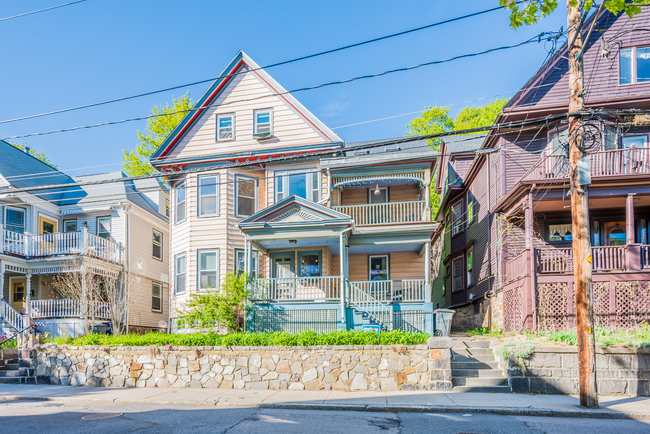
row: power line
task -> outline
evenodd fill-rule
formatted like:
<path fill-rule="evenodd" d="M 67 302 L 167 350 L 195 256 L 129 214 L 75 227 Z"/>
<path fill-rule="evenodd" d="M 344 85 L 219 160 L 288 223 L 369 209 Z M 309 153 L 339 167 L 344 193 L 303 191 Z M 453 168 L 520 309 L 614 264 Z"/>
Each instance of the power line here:
<path fill-rule="evenodd" d="M 0 18 L 0 22 L 22 17 L 39 13 L 68 6 L 87 1 L 88 0 L 77 0 L 79 1 L 75 1 L 68 3 L 43 9 L 29 12 L 13 16 L 2 18 Z"/>
<path fill-rule="evenodd" d="M 465 58 L 474 57 L 490 53 L 519 47 L 534 42 L 540 42 L 544 36 L 556 34 L 553 32 L 542 32 L 542 33 L 522 42 L 516 44 L 488 49 L 480 52 L 465 54 L 441 60 L 437 60 L 415 65 L 384 71 L 383 72 L 354 77 L 349 79 L 334 81 L 312 86 L 300 88 L 289 91 L 274 93 L 256 97 L 223 103 L 216 103 L 203 106 L 202 107 L 157 114 L 95 124 L 28 134 L 5 137 L 1 140 L 6 140 L 59 133 L 119 124 L 164 116 L 168 116 L 180 113 L 186 113 L 205 110 L 211 107 L 229 105 L 234 103 L 251 101 L 271 97 L 318 89 L 335 85 L 344 84 L 360 80 L 375 78 L 399 72 L 405 72 L 432 65 L 445 63 Z"/>
<path fill-rule="evenodd" d="M 503 9 L 503 5 L 493 8 L 445 20 L 399 32 L 355 43 L 332 49 L 271 64 L 266 66 L 248 70 L 249 72 L 281 66 L 337 52 L 404 35 L 439 26 Z M 246 72 L 235 73 L 197 81 L 185 84 L 133 95 L 80 106 L 32 115 L 6 120 L 0 121 L 0 124 L 15 122 L 90 108 L 156 94 L 193 86 L 210 82 L 224 78 L 233 77 Z M 521 3 L 524 0 L 518 0 L 517 3 Z M 81 0 L 73 3 L 76 3 L 87 0 Z"/>

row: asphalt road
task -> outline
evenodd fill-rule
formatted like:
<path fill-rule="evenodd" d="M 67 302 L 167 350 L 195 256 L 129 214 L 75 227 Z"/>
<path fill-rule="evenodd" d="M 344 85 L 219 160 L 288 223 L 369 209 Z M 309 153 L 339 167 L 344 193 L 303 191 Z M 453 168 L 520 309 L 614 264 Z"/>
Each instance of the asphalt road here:
<path fill-rule="evenodd" d="M 62 403 L 41 401 L 0 401 L 0 434 L 21 433 L 73 433 L 112 434 L 138 432 L 167 433 L 243 433 L 288 434 L 295 433 L 324 434 L 339 433 L 362 434 L 371 433 L 394 434 L 429 433 L 536 433 L 565 433 L 578 434 L 623 433 L 627 434 L 650 433 L 650 421 L 642 422 L 627 420 L 584 419 L 521 417 L 474 414 L 390 413 L 279 410 L 252 408 L 214 408 L 195 406 L 168 406 L 149 404 Z M 120 416 L 100 419 L 87 419 L 96 415 L 106 416 L 111 412 Z"/>

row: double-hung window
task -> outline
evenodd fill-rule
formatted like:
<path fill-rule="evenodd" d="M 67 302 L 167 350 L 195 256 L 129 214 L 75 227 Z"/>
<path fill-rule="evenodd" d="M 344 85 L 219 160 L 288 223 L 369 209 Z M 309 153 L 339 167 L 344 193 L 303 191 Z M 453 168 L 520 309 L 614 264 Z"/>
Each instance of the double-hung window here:
<path fill-rule="evenodd" d="M 471 286 L 474 282 L 473 277 L 473 247 L 471 247 L 467 250 L 466 255 L 466 265 L 467 283 L 467 287 Z"/>
<path fill-rule="evenodd" d="M 97 217 L 97 235 L 108 240 L 111 236 L 111 217 Z"/>
<path fill-rule="evenodd" d="M 474 222 L 474 219 L 475 215 L 474 216 L 475 199 L 473 194 L 470 189 L 467 195 L 467 217 L 468 225 Z"/>
<path fill-rule="evenodd" d="M 165 215 L 168 219 L 170 216 L 170 203 L 169 199 L 165 199 Z"/>
<path fill-rule="evenodd" d="M 273 109 L 266 109 L 254 110 L 254 138 L 265 138 L 273 136 Z"/>
<path fill-rule="evenodd" d="M 162 285 L 153 281 L 152 286 L 152 311 L 162 313 Z"/>
<path fill-rule="evenodd" d="M 257 179 L 237 175 L 235 189 L 236 187 L 236 217 L 246 217 L 254 214 L 257 210 L 257 193 L 256 189 L 257 183 Z"/>
<path fill-rule="evenodd" d="M 163 237 L 162 233 L 154 229 L 153 231 L 152 246 L 152 255 L 154 259 L 162 260 L 163 258 L 162 253 Z"/>
<path fill-rule="evenodd" d="M 198 213 L 199 217 L 214 217 L 219 215 L 219 184 L 218 186 L 219 179 L 218 175 L 212 175 L 208 176 L 198 176 Z"/>
<path fill-rule="evenodd" d="M 463 289 L 463 282 L 464 284 L 463 273 L 464 267 L 463 260 L 464 258 L 462 256 L 457 258 L 452 261 L 452 291 L 458 291 Z"/>
<path fill-rule="evenodd" d="M 199 291 L 211 289 L 216 289 L 218 285 L 218 264 L 219 254 L 218 250 L 198 250 L 198 261 L 199 265 L 198 276 L 199 281 L 198 286 Z"/>
<path fill-rule="evenodd" d="M 175 193 L 175 222 L 176 224 L 184 222 L 186 217 L 186 182 L 182 181 L 176 186 Z"/>
<path fill-rule="evenodd" d="M 650 81 L 650 47 L 631 47 L 631 48 L 620 49 L 619 62 L 619 80 L 620 84 L 630 84 Z"/>
<path fill-rule="evenodd" d="M 462 200 L 452 206 L 452 236 L 462 232 L 463 228 L 463 215 L 462 211 L 463 207 Z"/>
<path fill-rule="evenodd" d="M 25 210 L 21 209 L 5 207 L 5 229 L 15 232 L 21 233 L 25 233 Z"/>
<path fill-rule="evenodd" d="M 217 122 L 217 141 L 228 141 L 235 140 L 234 129 L 235 115 L 231 113 L 229 114 L 218 114 L 216 122 Z"/>
<path fill-rule="evenodd" d="M 74 220 L 64 220 L 63 222 L 64 232 L 76 232 L 77 230 L 77 221 L 76 219 Z"/>
<path fill-rule="evenodd" d="M 175 278 L 174 293 L 176 295 L 185 293 L 186 271 L 186 256 L 184 252 L 175 256 L 174 265 L 174 274 Z"/>
<path fill-rule="evenodd" d="M 303 170 L 294 171 L 276 172 L 275 177 L 275 198 L 277 202 L 291 195 L 295 195 L 309 200 L 315 202 L 320 201 L 320 173 L 316 171 L 306 172 Z"/>
<path fill-rule="evenodd" d="M 235 249 L 236 263 L 236 269 L 237 275 L 241 275 L 245 270 L 245 253 L 243 249 Z M 252 253 L 252 263 L 250 267 L 251 269 L 252 276 L 257 276 L 258 272 L 258 263 L 259 255 L 257 251 L 253 250 Z"/>

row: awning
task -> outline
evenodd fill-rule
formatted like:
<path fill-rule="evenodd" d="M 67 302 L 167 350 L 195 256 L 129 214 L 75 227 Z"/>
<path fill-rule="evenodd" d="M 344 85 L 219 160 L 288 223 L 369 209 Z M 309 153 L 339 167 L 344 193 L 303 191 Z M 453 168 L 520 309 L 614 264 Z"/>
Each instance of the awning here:
<path fill-rule="evenodd" d="M 331 186 L 331 190 L 337 187 L 355 187 L 378 184 L 379 185 L 384 186 L 396 184 L 402 184 L 405 182 L 410 182 L 419 184 L 422 186 L 426 186 L 425 180 L 419 177 L 412 176 L 392 175 L 386 176 L 379 176 L 361 177 L 353 179 L 348 179 L 342 182 L 338 182 Z"/>
<path fill-rule="evenodd" d="M 106 206 L 104 207 L 82 208 L 81 208 L 62 210 L 61 213 L 62 216 L 71 215 L 83 214 L 97 212 L 106 211 L 110 211 L 114 210 L 114 207 L 110 206 Z"/>

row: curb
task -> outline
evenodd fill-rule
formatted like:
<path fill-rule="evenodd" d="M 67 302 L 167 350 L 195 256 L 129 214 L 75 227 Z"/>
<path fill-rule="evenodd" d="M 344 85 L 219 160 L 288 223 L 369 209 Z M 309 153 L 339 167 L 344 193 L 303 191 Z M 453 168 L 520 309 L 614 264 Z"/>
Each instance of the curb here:
<path fill-rule="evenodd" d="M 38 401 L 61 402 L 82 402 L 140 404 L 169 405 L 186 405 L 216 407 L 254 407 L 264 409 L 328 411 L 348 411 L 396 413 L 400 412 L 423 413 L 445 413 L 456 414 L 460 413 L 479 414 L 491 414 L 509 416 L 550 417 L 563 418 L 581 418 L 631 420 L 650 420 L 650 413 L 628 412 L 622 412 L 611 410 L 599 410 L 577 409 L 573 410 L 534 408 L 485 407 L 431 406 L 383 405 L 361 404 L 312 404 L 290 403 L 227 403 L 186 400 L 174 401 L 140 400 L 132 400 L 116 398 L 106 399 L 55 397 L 2 396 L 0 401 Z"/>

